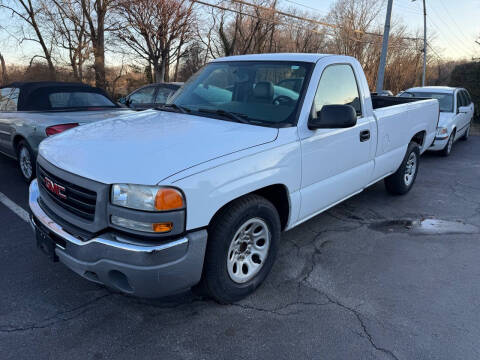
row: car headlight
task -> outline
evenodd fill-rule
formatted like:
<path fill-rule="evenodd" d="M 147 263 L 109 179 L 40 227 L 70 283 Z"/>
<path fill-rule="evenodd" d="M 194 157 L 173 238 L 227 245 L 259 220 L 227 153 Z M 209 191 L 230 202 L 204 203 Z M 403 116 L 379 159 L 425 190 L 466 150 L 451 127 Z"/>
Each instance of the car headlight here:
<path fill-rule="evenodd" d="M 119 206 L 138 210 L 149 211 L 168 211 L 182 209 L 185 205 L 184 197 L 180 191 L 174 188 L 157 186 L 149 186 L 129 184 L 116 184 L 112 186 L 111 195 L 111 200 L 112 204 Z"/>
<path fill-rule="evenodd" d="M 448 137 L 448 129 L 444 127 L 438 127 L 437 130 L 436 136 L 440 138 L 444 138 Z"/>

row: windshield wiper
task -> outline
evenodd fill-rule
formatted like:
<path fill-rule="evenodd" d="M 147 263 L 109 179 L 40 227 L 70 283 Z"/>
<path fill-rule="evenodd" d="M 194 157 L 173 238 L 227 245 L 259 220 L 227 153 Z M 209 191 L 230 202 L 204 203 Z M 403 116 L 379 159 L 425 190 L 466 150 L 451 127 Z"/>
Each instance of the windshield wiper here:
<path fill-rule="evenodd" d="M 250 124 L 251 123 L 247 120 L 248 116 L 247 115 L 234 113 L 225 110 L 219 109 L 215 110 L 203 108 L 199 108 L 197 111 L 201 113 L 206 113 L 218 115 L 229 118 L 231 120 L 233 120 L 237 122 L 246 124 Z"/>
<path fill-rule="evenodd" d="M 182 113 L 186 113 L 191 111 L 191 110 L 173 103 L 169 104 L 165 104 L 159 107 L 155 107 L 154 109 L 163 111 L 167 111 L 176 110 L 181 112 Z"/>

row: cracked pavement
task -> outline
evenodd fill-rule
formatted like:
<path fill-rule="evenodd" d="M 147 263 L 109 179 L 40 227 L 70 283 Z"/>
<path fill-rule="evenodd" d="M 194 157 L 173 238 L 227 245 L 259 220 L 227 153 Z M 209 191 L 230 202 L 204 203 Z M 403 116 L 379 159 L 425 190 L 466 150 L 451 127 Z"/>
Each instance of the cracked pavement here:
<path fill-rule="evenodd" d="M 78 276 L 59 263 L 52 263 L 35 248 L 34 239 L 29 226 L 0 203 L 0 264 L 1 276 L 0 317 L 0 346 L 3 359 L 37 358 L 104 359 L 156 358 L 175 359 L 416 359 L 480 359 L 480 261 L 480 233 L 416 234 L 398 225 L 398 221 L 433 219 L 464 223 L 480 229 L 480 137 L 474 136 L 467 142 L 457 142 L 449 159 L 430 154 L 423 155 L 415 186 L 407 196 L 393 197 L 386 193 L 382 182 L 283 235 L 277 261 L 265 284 L 249 298 L 230 306 L 219 305 L 189 292 L 159 300 L 138 299 L 111 292 Z M 27 186 L 21 180 L 14 162 L 2 156 L 0 160 L 0 191 L 26 210 Z M 373 225 L 386 224 L 382 230 Z M 391 220 L 398 226 L 389 227 Z"/>

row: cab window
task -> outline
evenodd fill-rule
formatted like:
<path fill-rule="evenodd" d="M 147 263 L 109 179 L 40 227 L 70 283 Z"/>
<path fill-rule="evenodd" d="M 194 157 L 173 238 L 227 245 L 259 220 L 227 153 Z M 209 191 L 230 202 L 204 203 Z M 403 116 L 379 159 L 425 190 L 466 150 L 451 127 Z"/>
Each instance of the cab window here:
<path fill-rule="evenodd" d="M 0 111 L 17 111 L 18 102 L 19 94 L 19 89 L 17 88 L 4 88 L 0 89 Z"/>
<path fill-rule="evenodd" d="M 357 82 L 352 68 L 350 65 L 343 64 L 327 66 L 322 75 L 315 95 L 313 108 L 312 117 L 316 118 L 324 105 L 351 105 L 356 110 L 357 116 L 361 116 L 362 112 Z"/>

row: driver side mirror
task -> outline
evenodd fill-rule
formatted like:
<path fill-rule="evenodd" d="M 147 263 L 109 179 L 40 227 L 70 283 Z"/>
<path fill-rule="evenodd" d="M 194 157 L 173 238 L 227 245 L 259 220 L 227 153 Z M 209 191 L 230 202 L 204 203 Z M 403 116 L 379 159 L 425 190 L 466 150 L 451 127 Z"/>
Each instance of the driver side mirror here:
<path fill-rule="evenodd" d="M 469 109 L 469 107 L 467 106 L 461 106 L 459 107 L 458 108 L 458 113 L 468 113 Z"/>
<path fill-rule="evenodd" d="M 355 126 L 357 122 L 357 118 L 356 111 L 352 106 L 348 105 L 324 105 L 321 110 L 322 111 L 317 112 L 317 118 L 310 117 L 308 124 L 308 128 L 311 130 L 326 128 L 347 128 Z"/>

